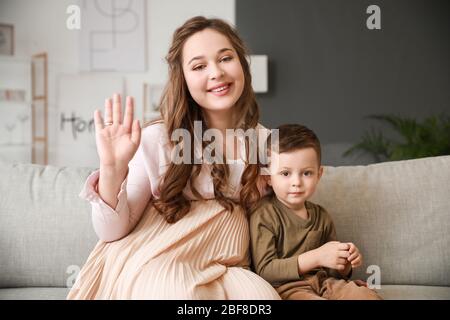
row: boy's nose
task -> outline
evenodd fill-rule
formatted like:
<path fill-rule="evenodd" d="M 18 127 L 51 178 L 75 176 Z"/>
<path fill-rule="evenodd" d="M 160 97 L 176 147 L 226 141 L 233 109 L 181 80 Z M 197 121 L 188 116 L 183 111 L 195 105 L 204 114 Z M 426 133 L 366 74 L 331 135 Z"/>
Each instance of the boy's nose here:
<path fill-rule="evenodd" d="M 297 177 L 298 178 L 294 178 L 292 182 L 292 186 L 300 186 L 301 184 L 301 179 Z"/>

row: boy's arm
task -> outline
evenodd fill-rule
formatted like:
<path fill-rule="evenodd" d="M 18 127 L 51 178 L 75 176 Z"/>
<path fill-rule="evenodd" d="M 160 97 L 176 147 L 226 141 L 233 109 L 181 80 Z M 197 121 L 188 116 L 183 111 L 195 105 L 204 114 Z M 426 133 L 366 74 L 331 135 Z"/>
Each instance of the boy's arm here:
<path fill-rule="evenodd" d="M 320 267 L 318 259 L 318 253 L 317 249 L 315 249 L 303 253 L 299 255 L 297 260 L 298 267 L 298 271 L 299 275 L 302 275 L 309 272 L 310 271 L 319 267 Z"/>
<path fill-rule="evenodd" d="M 257 274 L 273 285 L 278 285 L 285 282 L 299 280 L 300 276 L 298 270 L 298 256 L 294 256 L 284 259 L 278 258 L 278 254 L 276 246 L 276 242 L 278 237 L 279 223 L 272 213 L 268 212 L 264 213 L 256 212 L 250 218 L 251 251 L 254 269 Z"/>

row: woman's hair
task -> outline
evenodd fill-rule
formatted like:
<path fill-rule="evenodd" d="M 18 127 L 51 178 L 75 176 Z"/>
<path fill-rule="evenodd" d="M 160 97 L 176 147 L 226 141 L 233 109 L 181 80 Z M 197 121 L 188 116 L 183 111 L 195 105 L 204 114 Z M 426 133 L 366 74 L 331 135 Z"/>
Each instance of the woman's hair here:
<path fill-rule="evenodd" d="M 251 85 L 251 77 L 249 65 L 247 59 L 247 49 L 234 28 L 222 20 L 218 19 L 208 19 L 201 16 L 197 16 L 188 20 L 175 31 L 170 49 L 166 57 L 169 67 L 169 78 L 162 95 L 160 103 L 161 116 L 166 126 L 169 139 L 177 128 L 187 129 L 191 136 L 191 148 L 183 146 L 183 150 L 191 150 L 190 163 L 175 164 L 172 160 L 159 186 L 160 198 L 153 200 L 153 205 L 168 223 L 174 223 L 185 216 L 190 210 L 190 201 L 183 195 L 183 190 L 188 183 L 194 196 L 199 199 L 204 199 L 195 187 L 193 182 L 199 175 L 201 168 L 201 164 L 194 164 L 194 121 L 202 121 L 202 132 L 208 129 L 202 109 L 193 99 L 188 89 L 183 72 L 182 61 L 182 50 L 187 39 L 194 34 L 205 29 L 212 29 L 227 37 L 237 54 L 243 70 L 245 80 L 242 94 L 232 109 L 235 128 L 241 128 L 245 130 L 256 127 L 259 119 L 259 109 L 254 92 Z M 241 181 L 242 185 L 239 203 L 248 213 L 260 198 L 257 182 L 260 171 L 259 164 L 251 164 L 247 163 Z M 215 199 L 228 210 L 232 211 L 235 204 L 233 200 L 225 196 L 229 183 L 229 168 L 224 160 L 221 164 L 215 163 L 211 165 L 211 173 L 214 189 Z M 249 155 L 249 143 L 246 139 L 246 151 Z M 204 148 L 206 144 L 199 136 Z M 170 145 L 174 147 L 172 140 Z"/>

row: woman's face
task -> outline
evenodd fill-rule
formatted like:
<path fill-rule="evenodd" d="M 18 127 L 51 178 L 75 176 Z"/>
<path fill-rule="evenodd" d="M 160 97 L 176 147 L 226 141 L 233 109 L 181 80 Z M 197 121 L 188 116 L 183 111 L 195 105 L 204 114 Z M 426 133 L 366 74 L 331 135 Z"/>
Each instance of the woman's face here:
<path fill-rule="evenodd" d="M 183 70 L 188 89 L 192 97 L 207 113 L 221 111 L 229 111 L 235 104 L 243 92 L 244 84 L 244 75 L 242 67 L 237 54 L 227 37 L 217 31 L 210 29 L 206 29 L 192 35 L 186 41 L 183 47 L 182 56 Z"/>

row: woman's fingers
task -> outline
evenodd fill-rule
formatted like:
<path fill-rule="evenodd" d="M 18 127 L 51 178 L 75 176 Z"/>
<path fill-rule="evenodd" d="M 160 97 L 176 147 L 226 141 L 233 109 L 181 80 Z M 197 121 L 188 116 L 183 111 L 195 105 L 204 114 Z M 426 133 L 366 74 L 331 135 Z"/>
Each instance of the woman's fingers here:
<path fill-rule="evenodd" d="M 110 123 L 115 125 L 119 125 L 123 124 L 127 132 L 134 130 L 134 125 L 133 121 L 134 115 L 134 102 L 132 97 L 128 96 L 126 100 L 125 116 L 122 122 L 122 118 L 121 97 L 117 93 L 113 95 L 113 99 L 109 98 L 105 100 L 105 120 L 102 119 L 102 129 L 105 123 Z M 140 126 L 138 126 L 139 130 L 139 135 L 140 133 Z M 140 140 L 140 136 L 135 138 Z M 96 119 L 96 126 L 98 124 Z"/>
<path fill-rule="evenodd" d="M 113 123 L 112 110 L 112 102 L 109 98 L 105 100 L 105 123 Z"/>
<path fill-rule="evenodd" d="M 113 97 L 113 123 L 116 125 L 118 125 L 122 123 L 122 116 L 121 103 L 121 99 L 120 95 L 116 93 Z"/>
<path fill-rule="evenodd" d="M 134 120 L 133 122 L 131 136 L 131 140 L 134 144 L 139 145 L 141 137 L 141 129 L 140 124 L 138 119 Z"/>
<path fill-rule="evenodd" d="M 123 124 L 126 129 L 127 132 L 130 132 L 133 123 L 134 111 L 133 98 L 127 95 L 126 100 L 125 116 L 124 119 Z"/>
<path fill-rule="evenodd" d="M 104 128 L 104 125 L 102 117 L 100 111 L 96 109 L 94 113 L 94 123 L 96 132 Z"/>

